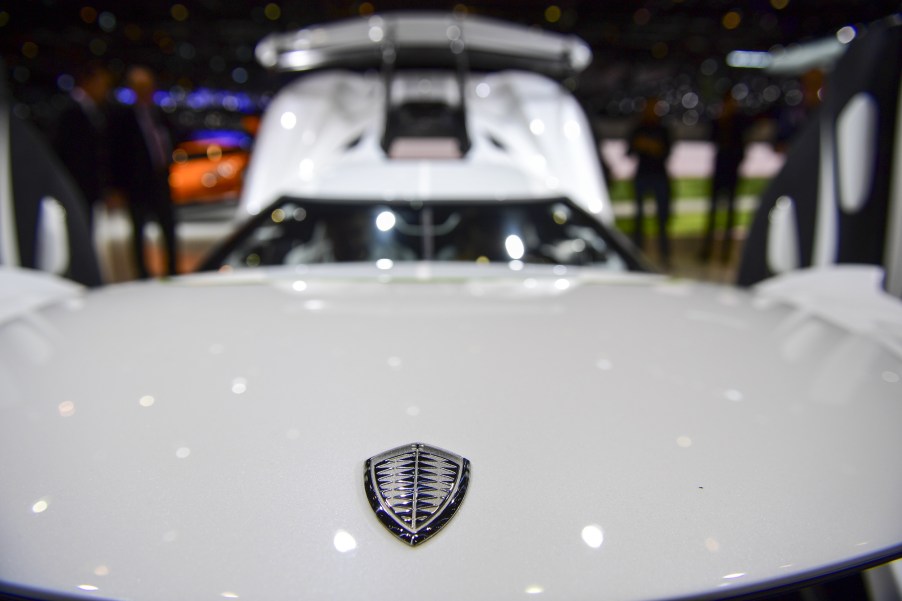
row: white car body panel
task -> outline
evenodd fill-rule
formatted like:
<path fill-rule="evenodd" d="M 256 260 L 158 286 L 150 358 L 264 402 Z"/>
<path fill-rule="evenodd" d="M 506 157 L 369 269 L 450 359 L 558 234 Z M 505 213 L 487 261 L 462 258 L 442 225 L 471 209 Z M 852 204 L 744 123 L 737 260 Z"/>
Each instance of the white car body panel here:
<path fill-rule="evenodd" d="M 345 72 L 327 72 L 308 75 L 286 87 L 274 98 L 263 119 L 239 206 L 238 219 L 256 214 L 284 194 L 297 197 L 374 200 L 491 200 L 568 197 L 609 225 L 614 222 L 591 131 L 582 109 L 572 95 L 552 80 L 533 73 L 509 72 L 468 76 L 465 82 L 467 127 L 473 146 L 461 159 L 392 159 L 379 144 L 384 127 L 385 99 L 384 81 L 375 76 Z M 455 78 L 446 72 L 397 73 L 394 86 L 416 90 L 420 83 L 431 90 L 446 91 Z"/>
<path fill-rule="evenodd" d="M 361 264 L 244 269 L 86 291 L 52 276 L 0 269 L 0 590 L 33 597 L 149 600 L 358 598 L 379 599 L 661 599 L 728 596 L 771 589 L 884 562 L 902 555 L 902 482 L 893 463 L 902 455 L 902 303 L 879 290 L 880 272 L 869 268 L 834 268 L 782 276 L 749 292 L 651 275 L 549 265 L 397 262 L 387 269 Z M 303 78 L 278 94 L 263 121 L 239 214 L 246 220 L 283 195 L 340 201 L 487 201 L 568 197 L 608 225 L 612 218 L 587 121 L 572 95 L 548 78 L 518 71 L 465 76 L 466 124 L 471 146 L 462 159 L 389 159 L 381 145 L 385 114 L 384 78 L 333 70 Z M 417 441 L 445 449 L 472 462 L 468 492 L 452 522 L 416 549 L 399 542 L 377 519 L 364 491 L 364 461 L 390 449 Z M 278 66 L 281 53 L 309 68 L 332 46 L 356 53 L 358 37 L 396 36 L 424 44 L 459 21 L 415 19 L 423 29 L 381 20 L 272 37 L 260 52 Z M 399 97 L 456 100 L 452 75 L 435 71 L 397 72 L 393 80 Z M 524 52 L 523 44 L 476 19 L 466 43 Z M 544 53 L 549 43 L 579 49 L 573 39 L 523 38 Z"/>
<path fill-rule="evenodd" d="M 403 265 L 387 272 L 360 265 L 187 277 L 160 285 L 121 285 L 25 313 L 0 328 L 0 457 L 0 540 L 4 541 L 0 580 L 16 585 L 91 597 L 140 599 L 257 598 L 366 598 L 506 599 L 543 591 L 548 598 L 659 599 L 762 588 L 898 555 L 902 548 L 902 483 L 886 461 L 902 455 L 901 304 L 878 290 L 859 287 L 857 302 L 818 301 L 818 289 L 802 303 L 792 291 L 800 276 L 788 276 L 757 294 L 652 276 L 528 267 L 520 272 L 487 265 Z M 414 550 L 394 539 L 371 512 L 363 488 L 363 460 L 398 445 L 419 441 L 452 450 L 472 461 L 471 486 L 459 512 L 439 535 Z M 827 291 L 870 274 L 817 275 Z M 871 323 L 861 321 L 857 306 L 881 306 Z"/>

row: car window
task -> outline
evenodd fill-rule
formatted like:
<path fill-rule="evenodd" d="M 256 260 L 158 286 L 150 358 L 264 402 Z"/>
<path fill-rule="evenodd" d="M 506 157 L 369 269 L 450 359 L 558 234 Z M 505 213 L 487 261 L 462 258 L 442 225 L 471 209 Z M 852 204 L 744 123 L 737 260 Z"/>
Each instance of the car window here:
<path fill-rule="evenodd" d="M 520 201 L 371 203 L 324 201 L 284 198 L 253 219 L 209 258 L 203 269 L 215 269 L 222 266 L 245 267 L 343 262 L 410 261 L 505 262 L 598 266 L 616 270 L 635 268 L 634 262 L 601 223 L 566 199 Z"/>

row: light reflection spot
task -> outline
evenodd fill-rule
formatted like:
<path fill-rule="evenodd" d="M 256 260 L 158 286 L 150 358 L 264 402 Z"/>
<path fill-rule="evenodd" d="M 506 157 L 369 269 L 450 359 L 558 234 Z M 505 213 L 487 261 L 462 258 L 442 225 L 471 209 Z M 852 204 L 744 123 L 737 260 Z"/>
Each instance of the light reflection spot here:
<path fill-rule="evenodd" d="M 733 389 L 729 389 L 724 392 L 724 398 L 732 402 L 741 402 L 743 399 L 743 395 L 740 391 Z"/>
<path fill-rule="evenodd" d="M 553 274 L 558 276 L 562 276 L 566 274 L 567 272 L 567 267 L 563 265 L 555 265 L 552 269 Z"/>
<path fill-rule="evenodd" d="M 31 509 L 33 513 L 38 514 L 42 513 L 47 510 L 49 505 L 46 499 L 40 499 L 32 505 Z"/>
<path fill-rule="evenodd" d="M 713 553 L 719 551 L 720 547 L 720 543 L 715 539 L 710 537 L 705 540 L 705 546 L 707 550 Z"/>
<path fill-rule="evenodd" d="M 232 382 L 231 389 L 234 394 L 244 394 L 247 390 L 247 383 L 246 379 L 242 378 L 235 378 Z"/>
<path fill-rule="evenodd" d="M 390 270 L 393 266 L 393 261 L 387 258 L 383 258 L 376 261 L 376 267 L 381 270 Z"/>
<path fill-rule="evenodd" d="M 884 371 L 882 374 L 882 378 L 885 382 L 890 383 L 898 383 L 900 380 L 900 376 L 898 373 L 891 371 Z"/>
<path fill-rule="evenodd" d="M 59 415 L 62 417 L 67 417 L 72 416 L 75 412 L 75 404 L 71 401 L 64 401 L 59 404 L 58 409 Z"/>
<path fill-rule="evenodd" d="M 691 447 L 692 443 L 692 439 L 687 436 L 679 436 L 676 441 L 678 446 L 682 448 L 687 448 Z"/>
<path fill-rule="evenodd" d="M 513 271 L 519 271 L 523 269 L 524 268 L 524 264 L 522 261 L 518 260 L 513 260 L 508 263 L 508 267 Z"/>
<path fill-rule="evenodd" d="M 147 408 L 153 406 L 155 402 L 155 398 L 149 395 L 145 395 L 140 398 L 138 402 L 141 407 Z"/>
<path fill-rule="evenodd" d="M 396 224 L 396 217 L 392 211 L 387 210 L 379 213 L 376 218 L 376 228 L 383 232 L 386 232 L 392 229 Z"/>
<path fill-rule="evenodd" d="M 740 578 L 746 575 L 745 573 L 732 573 L 724 576 L 722 578 L 726 580 L 730 580 Z"/>
<path fill-rule="evenodd" d="M 338 530 L 333 537 L 333 544 L 337 551 L 341 553 L 345 553 L 356 549 L 357 543 L 354 537 L 346 531 L 342 530 Z"/>
<path fill-rule="evenodd" d="M 523 281 L 524 288 L 525 287 L 529 289 L 533 289 L 537 287 L 538 283 L 536 279 L 532 278 L 528 278 Z"/>
<path fill-rule="evenodd" d="M 538 136 L 543 134 L 545 130 L 545 126 L 544 122 L 540 119 L 534 119 L 530 122 L 529 127 L 530 131 L 535 135 Z"/>
<path fill-rule="evenodd" d="M 302 160 L 299 165 L 299 176 L 302 180 L 307 181 L 313 178 L 315 167 L 314 163 L 312 159 L 307 158 Z"/>
<path fill-rule="evenodd" d="M 388 366 L 394 369 L 400 368 L 402 364 L 401 357 L 393 356 L 388 358 L 387 362 Z"/>
<path fill-rule="evenodd" d="M 297 117 L 293 112 L 287 111 L 281 115 L 280 120 L 280 124 L 284 129 L 289 130 L 293 129 L 297 123 Z"/>
<path fill-rule="evenodd" d="M 297 280 L 292 283 L 292 288 L 294 291 L 301 292 L 307 289 L 307 283 L 302 280 Z"/>
<path fill-rule="evenodd" d="M 530 585 L 525 589 L 525 593 L 533 595 L 536 594 L 540 594 L 544 592 L 544 588 L 540 585 Z"/>
<path fill-rule="evenodd" d="M 555 281 L 554 286 L 557 289 L 562 291 L 567 290 L 570 286 L 570 281 L 562 278 Z"/>
<path fill-rule="evenodd" d="M 81 584 L 77 586 L 77 588 L 84 591 L 88 591 L 92 592 L 100 589 L 96 586 L 88 584 Z"/>
<path fill-rule="evenodd" d="M 578 122 L 574 120 L 567 120 L 564 125 L 564 131 L 565 135 L 568 139 L 573 140 L 578 139 L 581 133 L 581 129 Z"/>
<path fill-rule="evenodd" d="M 221 160 L 222 156 L 222 148 L 216 144 L 212 144 L 207 147 L 207 158 L 212 161 L 217 161 Z"/>
<path fill-rule="evenodd" d="M 181 447 L 176 450 L 176 457 L 180 459 L 184 459 L 190 456 L 191 452 L 190 448 L 186 447 Z"/>
<path fill-rule="evenodd" d="M 304 303 L 304 308 L 310 311 L 318 311 L 324 309 L 324 302 L 321 300 L 310 300 Z"/>
<path fill-rule="evenodd" d="M 525 253 L 525 247 L 521 238 L 516 235 L 509 235 L 505 240 L 505 248 L 511 259 L 516 260 L 522 259 Z"/>
<path fill-rule="evenodd" d="M 418 416 L 420 413 L 420 408 L 417 406 L 409 406 L 406 410 L 407 415 L 412 416 Z"/>
<path fill-rule="evenodd" d="M 588 525 L 583 528 L 581 533 L 581 537 L 584 543 L 591 548 L 599 548 L 602 546 L 604 539 L 603 531 L 600 526 L 592 524 L 593 525 Z"/>
<path fill-rule="evenodd" d="M 850 26 L 845 26 L 836 31 L 836 38 L 840 43 L 845 44 L 849 43 L 856 37 L 857 33 L 854 27 Z"/>
<path fill-rule="evenodd" d="M 221 593 L 221 597 L 229 599 L 238 599 L 239 595 L 233 592 L 226 591 L 226 592 Z"/>
<path fill-rule="evenodd" d="M 105 576 L 109 574 L 110 570 L 108 566 L 104 565 L 98 565 L 94 570 L 94 574 L 98 576 Z"/>
<path fill-rule="evenodd" d="M 491 91 L 490 85 L 484 82 L 480 82 L 482 83 L 477 84 L 475 89 L 476 95 L 480 98 L 486 98 L 490 95 Z"/>
<path fill-rule="evenodd" d="M 601 370 L 608 371 L 612 369 L 613 365 L 611 361 L 607 359 L 599 359 L 596 363 L 596 367 Z"/>

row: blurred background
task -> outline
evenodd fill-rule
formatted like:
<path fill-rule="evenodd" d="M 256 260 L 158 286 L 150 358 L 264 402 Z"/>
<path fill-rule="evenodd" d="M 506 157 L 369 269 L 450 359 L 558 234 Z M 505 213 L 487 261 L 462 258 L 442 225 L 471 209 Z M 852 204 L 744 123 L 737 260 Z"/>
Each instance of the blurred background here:
<path fill-rule="evenodd" d="M 154 100 L 177 123 L 180 133 L 169 177 L 184 251 L 179 269 L 189 272 L 207 248 L 228 231 L 230 214 L 237 199 L 259 116 L 286 78 L 269 73 L 254 60 L 254 45 L 267 34 L 353 16 L 413 8 L 479 14 L 580 36 L 592 46 L 595 62 L 576 80 L 566 81 L 592 119 L 620 227 L 629 234 L 635 226 L 632 180 L 636 164 L 627 154 L 627 137 L 652 97 L 655 113 L 671 131 L 675 144 L 667 165 L 677 211 L 671 226 L 676 251 L 670 268 L 679 275 L 731 282 L 739 252 L 713 262 L 698 256 L 715 157 L 712 129 L 726 102 L 735 102 L 743 119 L 742 137 L 745 150 L 740 170 L 736 227 L 728 234 L 739 247 L 760 193 L 782 164 L 784 153 L 799 125 L 820 101 L 832 62 L 867 24 L 901 10 L 898 0 L 651 0 L 634 2 L 499 0 L 470 3 L 375 1 L 233 2 L 210 0 L 187 2 L 80 0 L 25 0 L 0 8 L 0 46 L 18 117 L 31 121 L 52 140 L 82 64 L 101 62 L 114 76 L 116 102 L 133 102 L 121 80 L 130 65 L 145 65 L 157 73 L 159 88 Z M 112 215 L 101 233 L 112 245 L 129 236 L 127 220 Z M 108 280 L 131 277 L 124 263 L 106 266 Z M 654 203 L 650 200 L 646 227 L 653 238 Z"/>

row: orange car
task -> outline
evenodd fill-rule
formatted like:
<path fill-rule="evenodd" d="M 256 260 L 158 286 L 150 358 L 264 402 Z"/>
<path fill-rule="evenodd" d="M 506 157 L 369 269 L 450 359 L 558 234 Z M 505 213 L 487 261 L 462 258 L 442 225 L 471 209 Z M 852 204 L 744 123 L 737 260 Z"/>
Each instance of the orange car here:
<path fill-rule="evenodd" d="M 197 132 L 196 139 L 180 143 L 173 153 L 173 162 L 170 167 L 169 183 L 173 202 L 182 205 L 188 204 L 217 202 L 235 199 L 239 196 L 249 158 L 250 136 L 244 132 L 234 131 Z"/>

